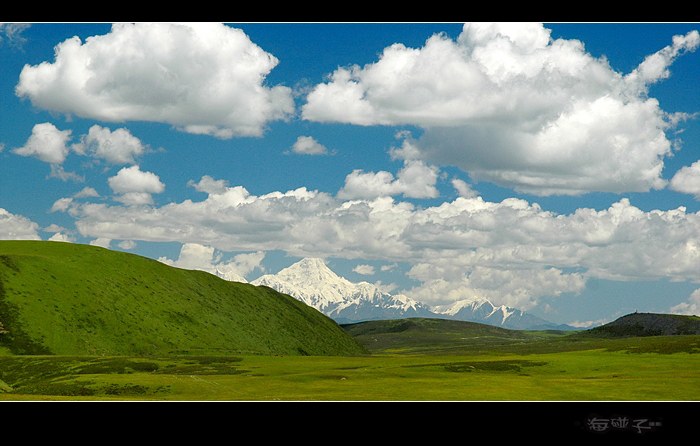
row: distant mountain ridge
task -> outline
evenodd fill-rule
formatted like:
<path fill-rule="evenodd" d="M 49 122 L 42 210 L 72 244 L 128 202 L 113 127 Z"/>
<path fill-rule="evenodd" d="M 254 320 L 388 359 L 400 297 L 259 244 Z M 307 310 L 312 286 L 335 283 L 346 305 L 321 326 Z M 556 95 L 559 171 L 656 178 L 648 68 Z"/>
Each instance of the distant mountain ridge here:
<path fill-rule="evenodd" d="M 318 310 L 339 323 L 349 323 L 372 320 L 408 318 L 412 317 L 439 318 L 483 323 L 510 329 L 574 329 L 566 325 L 557 325 L 517 309 L 505 306 L 495 306 L 486 299 L 460 301 L 447 308 L 438 309 L 414 300 L 402 294 L 393 295 L 380 290 L 374 285 L 367 282 L 354 283 L 338 275 L 329 268 L 323 260 L 316 258 L 305 258 L 275 274 L 266 274 L 251 282 L 254 285 L 264 285 L 296 298 Z"/>

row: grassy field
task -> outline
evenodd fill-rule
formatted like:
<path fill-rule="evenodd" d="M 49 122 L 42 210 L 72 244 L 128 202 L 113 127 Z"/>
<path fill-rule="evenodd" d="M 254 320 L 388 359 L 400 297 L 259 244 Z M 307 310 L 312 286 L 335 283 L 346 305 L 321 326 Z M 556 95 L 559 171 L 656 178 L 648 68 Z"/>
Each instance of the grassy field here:
<path fill-rule="evenodd" d="M 227 282 L 205 272 L 176 269 L 156 261 L 94 247 L 52 242 L 0 242 L 0 400 L 150 401 L 700 401 L 700 334 L 639 336 L 647 332 L 632 324 L 612 331 L 584 332 L 509 330 L 472 322 L 425 319 L 378 321 L 341 326 L 297 300 L 267 288 Z M 683 333 L 689 333 L 696 320 L 683 319 Z M 655 328 L 658 322 L 678 322 L 662 316 L 652 316 Z"/>
<path fill-rule="evenodd" d="M 383 353 L 361 356 L 232 356 L 104 357 L 9 356 L 0 357 L 0 400 L 42 400 L 281 401 L 700 401 L 700 381 L 698 347 L 700 336 L 667 337 L 588 341 L 581 343 L 567 341 L 568 349 L 553 339 L 549 353 L 542 345 L 535 354 L 532 348 L 522 350 L 523 344 L 502 345 L 497 351 L 448 354 Z M 591 348 L 596 341 L 599 348 Z"/>

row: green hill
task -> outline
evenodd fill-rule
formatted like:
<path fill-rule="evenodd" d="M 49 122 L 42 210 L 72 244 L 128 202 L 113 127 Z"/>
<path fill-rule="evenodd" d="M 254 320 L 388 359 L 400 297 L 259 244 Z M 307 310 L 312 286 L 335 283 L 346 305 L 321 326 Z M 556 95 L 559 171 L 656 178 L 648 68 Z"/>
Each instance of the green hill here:
<path fill-rule="evenodd" d="M 444 354 L 459 351 L 497 350 L 502 347 L 515 345 L 560 336 L 559 332 L 512 330 L 485 324 L 473 322 L 432 318 L 410 318 L 394 320 L 379 320 L 341 325 L 345 330 L 372 352 Z"/>
<path fill-rule="evenodd" d="M 226 281 L 206 272 L 180 269 L 141 256 L 92 246 L 48 241 L 0 241 L 0 354 L 104 355 L 217 354 L 302 355 L 346 355 L 365 354 L 366 350 L 336 323 L 316 310 L 291 297 L 268 288 Z"/>
<path fill-rule="evenodd" d="M 590 329 L 585 332 L 586 335 L 604 337 L 620 337 L 661 336 L 688 335 L 700 335 L 700 317 L 696 316 L 686 315 L 652 313 L 633 313 L 621 317 L 610 323 Z"/>
<path fill-rule="evenodd" d="M 640 313 L 623 317 L 607 325 L 586 330 L 514 330 L 478 323 L 454 320 L 413 318 L 407 319 L 372 321 L 340 325 L 372 353 L 391 353 L 437 355 L 518 354 L 552 353 L 599 349 L 613 351 L 624 350 L 632 352 L 665 353 L 685 352 L 697 354 L 700 337 L 700 317 Z"/>

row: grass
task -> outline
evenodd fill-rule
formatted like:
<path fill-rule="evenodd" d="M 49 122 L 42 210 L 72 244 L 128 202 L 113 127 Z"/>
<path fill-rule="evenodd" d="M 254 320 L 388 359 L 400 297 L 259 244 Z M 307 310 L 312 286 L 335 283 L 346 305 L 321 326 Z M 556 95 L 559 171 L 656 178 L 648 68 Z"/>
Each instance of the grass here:
<path fill-rule="evenodd" d="M 154 260 L 135 255 L 91 246 L 45 241 L 0 241 L 0 354 L 61 355 L 130 355 L 145 356 L 169 354 L 282 354 L 286 355 L 363 354 L 365 350 L 332 320 L 297 300 L 268 288 L 226 281 L 208 273 L 175 268 Z"/>
<path fill-rule="evenodd" d="M 136 400 L 317 401 L 700 401 L 700 376 L 697 372 L 699 336 L 678 336 L 671 339 L 628 338 L 622 343 L 600 340 L 596 348 L 588 341 L 564 351 L 560 345 L 548 352 L 542 346 L 538 353 L 529 353 L 519 344 L 497 351 L 466 354 L 376 354 L 361 356 L 170 356 L 153 357 L 13 356 L 0 357 L 1 400 Z"/>
<path fill-rule="evenodd" d="M 467 322 L 426 319 L 375 322 L 340 326 L 294 299 L 262 287 L 229 283 L 203 272 L 180 270 L 151 260 L 98 248 L 51 242 L 0 242 L 0 400 L 200 401 L 700 401 L 700 335 L 650 336 L 592 336 L 584 332 L 520 331 Z"/>

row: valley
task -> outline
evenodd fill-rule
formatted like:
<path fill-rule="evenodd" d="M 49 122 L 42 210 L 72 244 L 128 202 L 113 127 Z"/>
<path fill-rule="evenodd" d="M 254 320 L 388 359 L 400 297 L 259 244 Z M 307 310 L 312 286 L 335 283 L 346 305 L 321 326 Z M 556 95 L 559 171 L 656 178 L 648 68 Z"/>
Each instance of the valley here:
<path fill-rule="evenodd" d="M 697 373 L 698 336 L 691 336 L 675 342 L 671 352 L 665 339 L 656 344 L 628 338 L 625 342 L 609 342 L 565 347 L 559 343 L 553 351 L 543 345 L 504 344 L 492 350 L 462 351 L 456 354 L 436 353 L 375 354 L 359 356 L 155 356 L 151 357 L 39 356 L 0 356 L 1 384 L 0 400 L 154 401 L 573 401 L 697 401 L 700 397 L 700 378 Z M 666 351 L 660 352 L 657 344 L 663 344 Z"/>
<path fill-rule="evenodd" d="M 99 248 L 52 242 L 0 242 L 0 401 L 510 401 L 700 401 L 700 375 L 696 372 L 700 350 L 700 317 L 657 314 L 632 314 L 592 330 L 517 330 L 476 322 L 430 317 L 411 317 L 339 324 L 317 310 L 268 286 L 228 282 L 206 272 L 177 269 L 152 260 Z"/>

